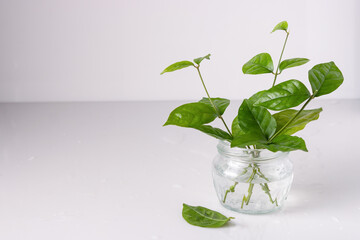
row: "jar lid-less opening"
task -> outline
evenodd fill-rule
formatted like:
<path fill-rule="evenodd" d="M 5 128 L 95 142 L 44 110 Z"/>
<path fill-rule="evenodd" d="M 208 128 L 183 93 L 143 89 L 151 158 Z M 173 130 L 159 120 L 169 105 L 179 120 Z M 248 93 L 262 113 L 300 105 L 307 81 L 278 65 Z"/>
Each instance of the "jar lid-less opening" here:
<path fill-rule="evenodd" d="M 222 155 L 239 158 L 239 159 L 247 161 L 249 160 L 254 161 L 262 161 L 275 159 L 280 157 L 284 157 L 289 154 L 287 153 L 289 152 L 272 152 L 266 149 L 252 149 L 240 148 L 236 147 L 232 148 L 231 147 L 229 142 L 220 140 L 218 145 L 217 146 L 218 152 Z"/>

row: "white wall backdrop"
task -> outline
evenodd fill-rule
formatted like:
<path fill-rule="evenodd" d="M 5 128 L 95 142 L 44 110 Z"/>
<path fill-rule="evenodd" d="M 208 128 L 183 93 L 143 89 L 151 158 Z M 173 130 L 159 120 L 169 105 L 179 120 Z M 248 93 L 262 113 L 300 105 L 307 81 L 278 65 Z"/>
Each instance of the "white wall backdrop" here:
<path fill-rule="evenodd" d="M 278 0 L 250 1 L 228 0 L 219 1 L 191 0 L 174 1 L 168 0 L 31 0 L 0 0 L 0 101 L 6 102 L 35 101 L 98 101 L 133 100 L 198 99 L 205 95 L 194 69 L 188 69 L 160 76 L 160 72 L 168 65 L 179 60 L 191 59 L 211 53 L 212 59 L 202 65 L 204 78 L 212 95 L 236 99 L 248 97 L 254 91 L 270 87 L 272 82 L 273 75 L 259 75 L 255 76 L 243 75 L 241 71 L 242 64 L 258 53 L 269 52 L 276 64 L 286 35 L 282 32 L 269 33 L 275 25 L 282 20 L 289 21 L 290 37 L 283 58 L 306 57 L 312 60 L 306 65 L 288 70 L 278 77 L 280 81 L 295 78 L 307 83 L 307 71 L 315 64 L 333 60 L 343 72 L 346 80 L 338 91 L 326 97 L 333 98 L 360 98 L 360 80 L 356 73 L 359 62 L 357 58 L 360 54 L 360 2 L 355 0 L 312 0 L 300 1 Z"/>

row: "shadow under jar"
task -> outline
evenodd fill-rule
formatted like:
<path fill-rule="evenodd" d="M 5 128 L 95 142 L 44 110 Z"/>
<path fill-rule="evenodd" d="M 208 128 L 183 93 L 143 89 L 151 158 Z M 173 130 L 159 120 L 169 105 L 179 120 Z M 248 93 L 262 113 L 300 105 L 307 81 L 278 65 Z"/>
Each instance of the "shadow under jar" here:
<path fill-rule="evenodd" d="M 217 147 L 218 153 L 213 162 L 213 179 L 216 192 L 222 205 L 228 209 L 242 213 L 253 214 L 258 214 L 271 212 L 280 209 L 286 199 L 292 183 L 293 177 L 293 166 L 288 156 L 288 152 L 274 152 L 264 149 L 253 149 L 231 148 L 229 143 L 225 141 L 220 141 Z"/>

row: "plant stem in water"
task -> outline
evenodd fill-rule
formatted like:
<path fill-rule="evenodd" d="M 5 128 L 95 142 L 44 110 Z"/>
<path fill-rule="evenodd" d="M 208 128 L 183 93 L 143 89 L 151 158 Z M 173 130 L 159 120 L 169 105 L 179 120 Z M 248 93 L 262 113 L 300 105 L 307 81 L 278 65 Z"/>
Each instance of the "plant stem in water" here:
<path fill-rule="evenodd" d="M 247 206 L 249 203 L 250 199 L 252 195 L 252 192 L 254 185 L 252 182 L 252 181 L 254 178 L 256 174 L 257 170 L 253 167 L 253 171 L 250 177 L 247 182 L 249 182 L 248 195 L 246 196 L 245 194 L 242 200 L 242 203 L 241 208 L 243 208 L 244 202 Z"/>
<path fill-rule="evenodd" d="M 228 190 L 226 190 L 223 201 L 224 204 L 226 201 L 226 200 L 228 193 L 233 192 L 235 192 L 235 188 L 238 183 L 239 182 L 235 182 L 234 185 L 230 186 Z M 246 169 L 249 168 L 253 167 L 249 163 L 248 167 L 244 169 L 241 175 L 242 175 L 246 174 L 248 170 Z"/>
<path fill-rule="evenodd" d="M 230 187 L 227 191 L 226 189 L 225 195 L 223 201 L 223 203 L 225 203 L 227 196 L 229 192 L 234 192 L 235 190 L 235 188 L 238 183 L 239 182 L 235 182 L 234 185 L 230 186 Z"/>
<path fill-rule="evenodd" d="M 252 195 L 252 192 L 254 185 L 255 184 L 251 183 L 249 185 L 248 192 L 248 196 L 244 195 L 243 198 L 241 208 L 243 208 L 244 202 L 247 206 L 249 203 L 250 199 Z"/>
<path fill-rule="evenodd" d="M 241 208 L 243 208 L 244 204 L 248 205 L 251 197 L 254 185 L 252 182 L 256 175 L 257 175 L 267 181 L 269 181 L 269 180 L 261 171 L 258 165 L 256 164 L 253 165 L 253 167 L 250 163 L 249 165 L 253 170 L 253 171 L 251 175 L 247 181 L 249 184 L 248 193 L 247 197 L 246 195 L 243 196 Z M 267 183 L 260 183 L 260 185 L 262 189 L 269 197 L 269 199 L 272 204 L 276 204 L 277 207 L 278 205 L 277 198 L 273 199 L 271 195 L 269 187 Z M 224 196 L 223 203 L 225 203 L 226 202 L 227 196 L 230 192 L 235 192 L 235 188 L 238 183 L 239 182 L 235 182 L 234 185 L 230 186 L 228 190 L 227 189 Z"/>
<path fill-rule="evenodd" d="M 278 206 L 277 199 L 276 197 L 275 200 L 273 200 L 271 195 L 269 187 L 267 183 L 263 183 L 265 184 L 260 184 L 265 193 L 269 196 L 270 201 L 273 205 L 275 202 L 276 206 Z M 259 167 L 255 164 L 254 165 L 256 166 L 258 175 L 262 178 L 269 182 L 269 180 L 261 171 Z"/>
<path fill-rule="evenodd" d="M 269 197 L 270 202 L 273 204 L 275 203 L 277 207 L 278 205 L 277 198 L 274 199 L 276 200 L 273 200 L 271 194 L 270 195 L 270 190 L 267 183 L 262 184 L 261 182 L 260 184 L 263 190 Z"/>

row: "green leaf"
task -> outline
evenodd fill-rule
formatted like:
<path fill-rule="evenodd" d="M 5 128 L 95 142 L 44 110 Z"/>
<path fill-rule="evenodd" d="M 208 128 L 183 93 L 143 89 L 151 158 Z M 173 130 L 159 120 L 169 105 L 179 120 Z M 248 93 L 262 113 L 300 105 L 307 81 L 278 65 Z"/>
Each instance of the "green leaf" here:
<path fill-rule="evenodd" d="M 190 127 L 194 128 L 211 122 L 217 118 L 217 115 L 212 107 L 204 103 L 197 102 L 195 103 L 190 103 L 182 105 L 173 110 L 170 114 L 164 126 L 169 125 L 174 125 L 184 127 Z"/>
<path fill-rule="evenodd" d="M 195 66 L 194 65 L 192 62 L 188 61 L 179 61 L 181 62 L 177 62 L 169 66 L 160 73 L 163 74 L 167 72 L 171 72 L 181 69 L 191 66 Z"/>
<path fill-rule="evenodd" d="M 242 70 L 244 74 L 255 74 L 272 73 L 274 69 L 273 64 L 273 62 L 271 56 L 267 53 L 260 53 L 243 65 Z"/>
<path fill-rule="evenodd" d="M 249 101 L 253 104 L 261 97 L 263 93 L 267 91 L 268 90 L 264 90 L 260 91 L 252 95 L 249 99 Z"/>
<path fill-rule="evenodd" d="M 260 134 L 256 132 L 249 132 L 244 134 L 236 136 L 231 142 L 231 147 L 238 147 L 245 148 L 246 146 L 251 145 L 266 144 L 267 142 L 267 140 L 264 135 Z"/>
<path fill-rule="evenodd" d="M 286 135 L 280 135 L 275 138 L 270 144 L 266 145 L 261 145 L 265 148 L 273 152 L 281 151 L 283 152 L 287 152 L 297 150 L 308 151 L 306 147 L 305 143 L 303 139 L 299 137 Z"/>
<path fill-rule="evenodd" d="M 170 125 L 174 125 L 182 127 L 194 128 L 207 134 L 218 139 L 225 140 L 232 140 L 231 136 L 226 132 L 218 128 L 215 128 L 209 125 L 203 125 L 211 122 L 217 118 L 217 116 L 212 106 L 206 103 L 205 99 L 204 102 L 189 103 L 180 106 L 172 111 L 169 116 L 164 126 Z M 224 112 L 226 107 L 224 101 L 217 101 L 220 110 Z M 219 104 L 222 102 L 223 105 Z"/>
<path fill-rule="evenodd" d="M 211 98 L 212 101 L 217 109 L 219 114 L 222 115 L 223 115 L 226 109 L 229 105 L 230 104 L 230 100 L 222 98 Z M 203 97 L 199 102 L 204 103 L 212 107 L 212 105 L 208 98 Z"/>
<path fill-rule="evenodd" d="M 271 33 L 277 30 L 283 30 L 287 32 L 288 27 L 288 23 L 285 21 L 281 21 L 283 22 L 278 23 L 274 28 Z"/>
<path fill-rule="evenodd" d="M 342 84 L 344 79 L 342 74 L 338 67 L 336 66 L 334 62 L 327 62 L 329 63 L 324 63 L 316 65 L 310 70 L 308 74 L 310 83 L 312 88 L 312 90 L 316 97 L 328 94 L 334 91 Z"/>
<path fill-rule="evenodd" d="M 194 62 L 199 65 L 204 59 L 206 59 L 210 60 L 210 58 L 211 54 L 209 54 L 203 57 L 201 57 L 194 59 Z"/>
<path fill-rule="evenodd" d="M 225 224 L 233 218 L 231 217 L 228 218 L 226 217 L 220 213 L 200 206 L 192 206 L 185 204 L 183 204 L 182 216 L 189 224 L 197 226 L 204 227 L 214 228 L 223 226 Z"/>
<path fill-rule="evenodd" d="M 218 128 L 215 128 L 209 125 L 202 125 L 198 127 L 195 127 L 195 129 L 202 131 L 202 132 L 207 134 L 218 139 L 223 140 L 231 140 L 232 138 L 228 133 Z"/>
<path fill-rule="evenodd" d="M 286 109 L 297 106 L 303 102 L 311 96 L 309 92 L 304 84 L 297 80 L 289 80 L 278 84 L 266 91 L 262 92 L 261 96 L 259 96 L 257 101 L 254 104 L 254 106 L 262 106 L 272 110 L 281 110 Z"/>
<path fill-rule="evenodd" d="M 305 58 L 291 58 L 293 59 L 288 59 L 284 60 L 280 63 L 279 68 L 280 72 L 281 72 L 285 69 L 294 67 L 303 65 L 310 61 L 309 59 Z"/>
<path fill-rule="evenodd" d="M 286 127 L 286 128 L 282 133 L 282 134 L 287 135 L 291 135 L 305 128 L 306 125 L 310 122 L 318 119 L 319 115 L 322 110 L 322 108 L 317 108 L 319 109 L 304 110 L 300 112 L 300 113 L 294 121 Z M 277 131 L 278 131 L 293 117 L 298 113 L 298 110 L 290 109 L 275 114 L 272 116 L 276 119 L 277 125 Z"/>
<path fill-rule="evenodd" d="M 276 120 L 272 116 L 269 111 L 265 108 L 260 106 L 258 107 L 252 105 L 251 101 L 245 99 L 241 105 L 238 112 L 238 119 L 240 127 L 245 133 L 252 133 L 258 135 L 263 135 L 267 140 L 275 133 L 276 129 Z"/>
<path fill-rule="evenodd" d="M 244 134 L 244 132 L 240 127 L 238 120 L 238 117 L 236 116 L 233 121 L 232 124 L 232 131 L 231 129 L 233 137 L 235 138 L 240 135 Z"/>

